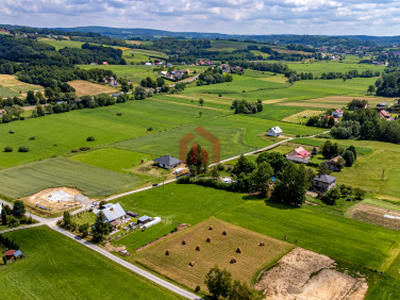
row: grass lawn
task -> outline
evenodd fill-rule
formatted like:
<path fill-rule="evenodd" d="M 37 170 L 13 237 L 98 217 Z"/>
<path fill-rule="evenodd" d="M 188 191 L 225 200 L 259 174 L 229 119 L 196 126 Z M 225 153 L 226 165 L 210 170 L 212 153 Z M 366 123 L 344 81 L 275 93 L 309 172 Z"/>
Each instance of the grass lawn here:
<path fill-rule="evenodd" d="M 85 42 L 66 40 L 57 40 L 49 38 L 39 38 L 39 42 L 42 42 L 50 45 L 54 47 L 57 51 L 61 49 L 66 47 L 73 48 L 81 48 L 81 47 L 84 43 Z"/>
<path fill-rule="evenodd" d="M 247 201 L 239 205 L 233 207 L 216 216 L 228 222 L 280 239 L 287 235 L 289 242 L 293 243 L 297 239 L 297 245 L 316 252 L 325 254 L 337 260 L 364 266 L 379 270 L 387 270 L 399 252 L 400 233 L 390 230 L 344 218 L 316 212 L 306 207 L 296 209 L 281 205 L 272 203 L 265 204 L 264 201 Z"/>
<path fill-rule="evenodd" d="M 86 195 L 92 197 L 102 197 L 132 189 L 145 183 L 141 178 L 131 175 L 119 173 L 87 165 L 64 158 L 54 158 L 3 170 L 0 170 L 0 181 L 2 184 L 0 187 L 0 194 L 10 198 L 18 198 L 28 196 L 46 188 L 64 186 L 76 188 L 82 191 Z"/>
<path fill-rule="evenodd" d="M 151 269 L 192 289 L 199 285 L 203 290 L 207 290 L 204 283 L 205 275 L 215 264 L 231 272 L 233 278 L 251 284 L 253 280 L 261 270 L 273 264 L 294 247 L 289 244 L 245 229 L 217 219 L 211 218 L 148 248 L 137 254 L 137 261 Z M 234 264 L 229 263 L 233 256 L 238 261 Z M 190 267 L 189 262 L 195 262 L 196 266 Z M 237 247 L 241 248 L 241 253 L 236 252 Z M 170 250 L 170 255 L 165 255 L 166 250 Z M 200 245 L 200 252 L 194 249 Z M 223 230 L 227 230 L 227 235 L 222 234 Z M 211 237 L 211 242 L 206 241 L 207 237 Z M 182 245 L 182 240 L 186 240 L 186 245 Z M 258 246 L 261 241 L 266 246 Z M 212 230 L 208 230 L 211 225 Z"/>
<path fill-rule="evenodd" d="M 97 253 L 79 244 L 74 241 L 55 232 L 45 226 L 22 230 L 7 234 L 21 246 L 21 250 L 25 253 L 27 257 L 5 266 L 0 266 L 0 280 L 4 285 L 1 292 L 3 299 L 111 299 L 117 298 L 122 299 L 179 299 L 175 295 L 132 273 Z M 107 288 L 111 283 L 113 288 Z"/>

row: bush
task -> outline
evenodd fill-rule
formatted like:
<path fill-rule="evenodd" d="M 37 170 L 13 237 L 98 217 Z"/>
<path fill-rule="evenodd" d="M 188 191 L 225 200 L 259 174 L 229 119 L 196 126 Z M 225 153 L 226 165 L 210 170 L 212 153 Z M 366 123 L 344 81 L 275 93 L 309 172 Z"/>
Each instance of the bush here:
<path fill-rule="evenodd" d="M 76 153 L 79 152 L 79 149 L 72 149 L 71 151 L 72 153 Z"/>
<path fill-rule="evenodd" d="M 28 139 L 30 140 L 35 140 L 36 138 L 37 137 L 33 136 Z"/>
<path fill-rule="evenodd" d="M 25 146 L 20 146 L 18 150 L 18 152 L 29 152 L 30 151 L 29 147 Z"/>
<path fill-rule="evenodd" d="M 83 146 L 78 149 L 81 151 L 87 151 L 91 149 L 91 148 L 87 146 Z"/>
<path fill-rule="evenodd" d="M 10 129 L 9 134 L 14 134 L 15 133 L 12 129 L 11 131 Z"/>
<path fill-rule="evenodd" d="M 90 142 L 95 141 L 95 137 L 94 136 L 90 136 L 88 137 L 87 137 L 86 141 Z"/>
<path fill-rule="evenodd" d="M 13 148 L 8 146 L 4 148 L 4 152 L 12 152 L 13 150 Z"/>

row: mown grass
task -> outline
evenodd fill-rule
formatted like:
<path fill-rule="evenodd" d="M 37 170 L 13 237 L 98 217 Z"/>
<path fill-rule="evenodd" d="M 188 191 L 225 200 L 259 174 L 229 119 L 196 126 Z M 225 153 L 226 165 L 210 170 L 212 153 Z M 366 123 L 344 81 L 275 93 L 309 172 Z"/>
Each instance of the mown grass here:
<path fill-rule="evenodd" d="M 80 190 L 85 194 L 92 197 L 103 197 L 120 192 L 132 189 L 144 183 L 144 181 L 138 177 L 126 174 L 122 174 L 76 162 L 65 158 L 54 158 L 3 170 L 0 171 L 0 194 L 12 198 L 17 198 L 29 196 L 43 189 L 53 187 L 64 186 L 76 188 Z"/>
<path fill-rule="evenodd" d="M 4 285 L 1 292 L 3 299 L 112 299 L 118 298 L 123 299 L 180 299 L 173 294 L 133 273 L 70 239 L 59 234 L 44 226 L 15 232 L 8 235 L 20 245 L 27 257 L 5 266 L 0 266 L 0 280 Z M 112 288 L 107 287 L 112 283 Z"/>
<path fill-rule="evenodd" d="M 66 40 L 57 40 L 49 38 L 39 38 L 39 42 L 42 42 L 52 46 L 58 51 L 59 50 L 66 47 L 73 48 L 81 48 L 81 47 L 84 43 L 85 42 Z"/>

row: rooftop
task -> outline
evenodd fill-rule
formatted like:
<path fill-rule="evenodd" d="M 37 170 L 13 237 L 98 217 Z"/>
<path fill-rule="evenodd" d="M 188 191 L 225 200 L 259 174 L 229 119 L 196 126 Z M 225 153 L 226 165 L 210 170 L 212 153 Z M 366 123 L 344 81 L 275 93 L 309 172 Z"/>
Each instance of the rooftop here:
<path fill-rule="evenodd" d="M 313 181 L 318 181 L 324 183 L 330 184 L 336 181 L 337 179 L 335 177 L 325 174 L 321 175 L 319 175 L 313 179 L 315 180 Z"/>

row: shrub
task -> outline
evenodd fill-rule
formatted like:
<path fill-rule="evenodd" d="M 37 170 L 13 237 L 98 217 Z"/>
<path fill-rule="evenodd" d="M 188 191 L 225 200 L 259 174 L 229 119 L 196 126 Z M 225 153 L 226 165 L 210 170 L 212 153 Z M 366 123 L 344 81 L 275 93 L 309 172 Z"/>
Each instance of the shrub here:
<path fill-rule="evenodd" d="M 71 151 L 72 153 L 76 153 L 80 151 L 77 149 L 72 149 Z"/>
<path fill-rule="evenodd" d="M 153 127 L 150 127 L 146 130 L 149 132 L 153 131 Z"/>
<path fill-rule="evenodd" d="M 29 150 L 29 147 L 25 146 L 20 146 L 18 150 L 18 152 L 29 152 L 30 148 Z"/>
<path fill-rule="evenodd" d="M 116 113 L 117 116 L 122 116 L 122 113 Z"/>
<path fill-rule="evenodd" d="M 9 134 L 14 134 L 15 133 L 12 129 L 11 131 L 10 129 Z"/>
<path fill-rule="evenodd" d="M 86 141 L 90 142 L 95 141 L 95 137 L 94 136 L 90 136 L 88 137 L 87 137 Z"/>
<path fill-rule="evenodd" d="M 8 146 L 4 148 L 4 152 L 12 152 L 13 150 L 13 148 Z"/>
<path fill-rule="evenodd" d="M 78 149 L 81 151 L 87 151 L 91 149 L 91 148 L 87 146 L 83 146 Z"/>
<path fill-rule="evenodd" d="M 32 136 L 28 139 L 31 140 L 35 140 L 37 138 L 34 136 Z"/>

